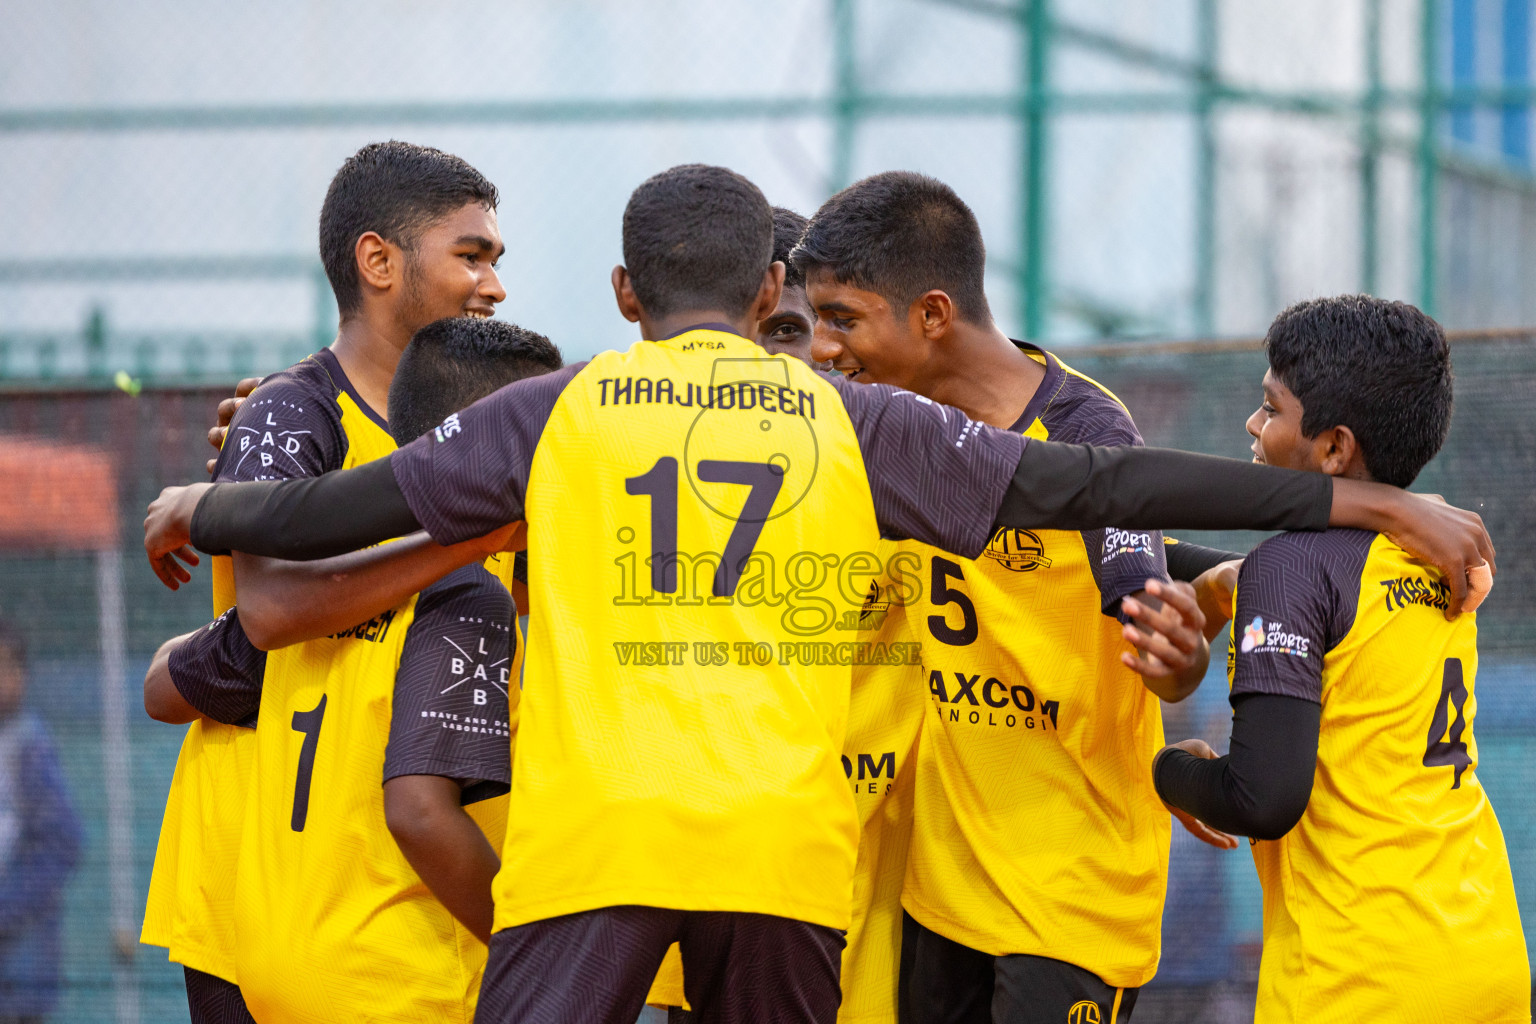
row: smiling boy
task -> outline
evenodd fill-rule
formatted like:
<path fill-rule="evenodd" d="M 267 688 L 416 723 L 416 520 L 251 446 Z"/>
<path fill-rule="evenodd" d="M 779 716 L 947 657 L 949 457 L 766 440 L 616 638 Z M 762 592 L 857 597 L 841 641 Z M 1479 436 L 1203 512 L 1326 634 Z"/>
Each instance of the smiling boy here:
<path fill-rule="evenodd" d="M 1219 758 L 1199 739 L 1164 748 L 1153 762 L 1155 785 L 1163 799 L 1229 832 L 1249 836 L 1264 895 L 1264 939 L 1256 1022 L 1326 1024 L 1389 1020 L 1412 1024 L 1474 1019 L 1492 1024 L 1530 1021 L 1530 974 L 1505 841 L 1480 779 L 1473 727 L 1478 656 L 1476 615 L 1445 619 L 1449 590 L 1443 576 L 1407 554 L 1386 535 L 1352 528 L 1310 534 L 1282 533 L 1255 548 L 1239 573 L 1229 669 L 1234 716 L 1230 755 Z M 1302 302 L 1281 313 L 1269 330 L 1263 404 L 1247 422 L 1256 462 L 1407 487 L 1439 449 L 1449 429 L 1453 393 L 1449 350 L 1441 327 L 1413 306 L 1360 295 Z"/>
<path fill-rule="evenodd" d="M 388 389 L 401 353 L 418 328 L 447 316 L 488 317 L 505 295 L 492 265 L 502 252 L 494 186 L 462 159 L 434 149 L 393 141 L 367 145 L 347 160 L 334 176 L 321 209 L 318 247 L 341 314 L 337 338 L 330 347 L 265 380 L 237 413 L 214 474 L 221 481 L 279 480 L 314 476 L 388 455 L 396 446 L 386 423 Z M 243 1024 L 251 1020 L 237 985 L 235 962 L 235 870 L 255 743 L 253 730 L 203 719 L 189 726 L 169 791 L 140 941 L 167 947 L 171 961 L 183 963 L 193 1024 Z M 261 648 L 284 647 L 326 610 L 325 570 L 237 554 L 214 564 L 214 612 L 221 615 L 239 599 L 242 627 Z M 305 658 L 306 647 L 296 644 L 272 655 L 276 661 Z"/>

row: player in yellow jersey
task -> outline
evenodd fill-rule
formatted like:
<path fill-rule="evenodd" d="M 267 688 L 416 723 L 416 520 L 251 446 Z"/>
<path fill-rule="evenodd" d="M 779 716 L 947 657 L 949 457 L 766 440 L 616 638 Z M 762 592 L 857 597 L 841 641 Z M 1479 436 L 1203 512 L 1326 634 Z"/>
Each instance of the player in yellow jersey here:
<path fill-rule="evenodd" d="M 347 161 L 332 180 L 320 216 L 320 249 L 342 316 L 334 346 L 267 380 L 241 410 L 217 467 L 216 480 L 280 479 L 309 476 L 376 458 L 395 447 L 385 426 L 387 389 L 397 358 L 416 329 L 433 320 L 456 314 L 488 315 L 505 295 L 492 267 L 502 248 L 495 218 L 496 189 L 465 162 L 442 152 L 399 142 L 367 146 Z M 189 727 L 168 797 L 140 941 L 168 947 L 170 959 L 185 965 L 193 1023 L 248 1021 L 235 984 L 233 890 L 246 782 L 255 741 L 251 731 L 201 719 Z M 325 571 L 237 555 L 234 564 L 215 569 L 215 613 L 228 609 L 238 583 L 246 631 L 259 645 L 272 648 L 291 642 L 326 606 L 314 593 L 327 580 Z"/>
<path fill-rule="evenodd" d="M 1168 580 L 1158 531 L 1113 529 L 1090 531 L 1000 530 L 977 560 L 955 559 L 917 542 L 906 542 L 918 593 L 896 610 L 923 645 L 919 675 L 898 682 L 928 697 L 915 773 L 914 822 L 901 901 L 908 915 L 901 943 L 900 1018 L 912 1022 L 1059 1022 L 1087 1001 L 1104 1021 L 1127 1020 L 1138 989 L 1156 969 L 1169 842 L 1168 815 L 1139 766 L 1163 744 L 1158 696 L 1179 701 L 1197 686 L 1209 660 L 1197 613 L 1185 623 L 1178 602 L 1193 610 L 1193 595 L 1178 594 L 1150 664 L 1123 665 L 1122 598 L 1130 610 L 1160 604 L 1143 590 L 1150 578 Z M 984 290 L 985 249 L 975 216 L 951 188 L 930 177 L 889 171 L 863 180 L 834 196 L 817 212 L 794 255 L 819 318 L 814 353 L 857 379 L 897 385 L 962 409 L 973 418 L 1029 437 L 1110 446 L 1142 443 L 1129 414 L 1112 394 L 1034 345 L 1011 341 L 993 324 Z M 1189 821 L 1206 839 L 1236 845 Z"/>
<path fill-rule="evenodd" d="M 1234 715 L 1230 755 L 1218 758 L 1198 739 L 1160 751 L 1151 773 L 1163 798 L 1230 832 L 1249 836 L 1264 895 L 1264 940 L 1256 1018 L 1259 1024 L 1355 1024 L 1360 1021 L 1517 1023 L 1530 1021 L 1531 975 L 1503 835 L 1477 773 L 1476 711 L 1477 627 L 1475 614 L 1446 621 L 1449 587 L 1443 576 L 1379 532 L 1331 530 L 1315 534 L 1282 534 L 1261 544 L 1247 557 L 1239 575 L 1229 669 Z M 1281 313 L 1269 330 L 1262 406 L 1248 421 L 1256 462 L 1408 486 L 1439 449 L 1449 428 L 1453 392 L 1449 350 L 1439 325 L 1412 306 L 1362 295 L 1303 302 Z"/>
<path fill-rule="evenodd" d="M 217 721 L 248 722 L 265 706 L 237 888 L 238 965 L 245 998 L 261 1020 L 470 1020 L 491 922 L 491 888 L 504 821 L 515 703 L 518 653 L 506 587 L 479 565 L 468 565 L 393 608 L 389 586 L 372 598 L 378 614 L 328 640 L 305 662 L 272 664 L 244 638 L 236 608 L 211 626 L 166 645 L 156 658 L 145 689 L 167 717 L 205 715 Z M 501 322 L 456 317 L 419 330 L 402 356 L 389 395 L 398 440 L 409 441 L 463 406 L 513 380 L 558 368 L 560 356 L 546 339 Z M 356 581 L 343 577 L 332 588 L 358 590 Z M 291 718 L 297 731 L 269 728 Z"/>
<path fill-rule="evenodd" d="M 777 306 L 756 324 L 755 339 L 768 353 L 788 355 L 811 364 L 810 349 L 815 318 L 806 297 L 803 278 L 788 262 L 788 255 L 798 241 L 808 221 L 805 217 L 787 208 L 775 206 L 773 210 L 773 261 L 786 263 L 785 279 Z M 685 1008 L 680 955 L 675 945 L 669 951 L 647 1000 L 650 1005 L 672 1010 L 669 1019 L 673 1024 L 687 1024 L 689 1019 Z"/>
<path fill-rule="evenodd" d="M 978 556 L 999 526 L 1048 528 L 1265 526 L 1319 528 L 1330 522 L 1386 525 L 1459 574 L 1492 548 L 1476 517 L 1392 489 L 1182 453 L 1051 444 L 976 424 L 959 411 L 899 390 L 825 378 L 798 361 L 765 354 L 749 334 L 778 301 L 784 268 L 772 262 L 772 213 L 756 186 L 726 169 L 689 164 L 652 177 L 633 192 L 623 220 L 625 263 L 612 274 L 620 310 L 648 339 L 536 380 L 511 384 L 385 460 L 312 480 L 202 485 L 164 491 L 146 519 L 146 555 L 162 580 L 177 581 L 197 547 L 300 558 L 332 556 L 424 527 L 440 543 L 454 543 L 526 517 L 532 621 L 492 944 L 476 1020 L 633 1022 L 667 947 L 680 942 L 688 1000 L 702 1021 L 834 1021 L 842 935 L 849 922 L 858 819 L 841 761 L 852 669 L 878 652 L 820 636 L 860 609 L 880 537 L 919 539 L 964 557 Z"/>

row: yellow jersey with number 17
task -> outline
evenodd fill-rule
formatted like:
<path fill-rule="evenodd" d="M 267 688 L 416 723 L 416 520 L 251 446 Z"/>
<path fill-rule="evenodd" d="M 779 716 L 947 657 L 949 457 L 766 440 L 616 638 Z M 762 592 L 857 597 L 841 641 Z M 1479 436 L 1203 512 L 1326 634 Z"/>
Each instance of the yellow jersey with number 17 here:
<path fill-rule="evenodd" d="M 236 983 L 234 947 L 234 885 L 246 798 L 255 750 L 255 737 L 251 729 L 200 719 L 189 725 L 176 765 L 166 805 L 147 900 L 141 942 L 167 947 L 170 960 Z M 215 481 L 276 480 L 311 476 L 372 461 L 396 449 L 386 425 L 357 394 L 328 348 L 265 380 L 235 414 L 214 472 Z M 221 556 L 213 561 L 214 615 L 221 615 L 236 603 L 230 559 Z"/>
<path fill-rule="evenodd" d="M 846 928 L 857 828 L 838 753 L 847 718 L 848 668 L 803 663 L 795 643 L 815 644 L 864 594 L 844 595 L 824 555 L 858 550 L 876 538 L 873 510 L 857 441 L 836 396 L 801 363 L 769 357 L 750 342 L 717 332 L 694 332 L 597 356 L 560 395 L 534 455 L 527 485 L 531 619 L 522 725 L 514 762 L 512 808 L 497 890 L 496 928 L 622 903 L 678 909 L 754 911 Z M 630 747 L 617 763 L 606 736 L 642 721 L 658 726 L 627 734 Z M 561 636 L 572 620 L 603 644 L 571 646 Z M 676 725 L 702 726 L 702 744 L 678 744 Z"/>
<path fill-rule="evenodd" d="M 390 457 L 396 482 L 416 518 L 438 542 L 450 543 L 518 518 L 528 521 L 531 624 L 504 859 L 495 884 L 497 929 L 610 906 L 763 913 L 837 929 L 848 927 L 858 819 L 841 762 L 857 643 L 829 635 L 837 623 L 856 616 L 877 566 L 878 537 L 919 537 L 971 556 L 981 551 L 1024 451 L 1022 438 L 982 428 L 957 411 L 895 389 L 831 380 L 796 360 L 771 356 L 744 337 L 707 325 L 501 389 Z"/>
<path fill-rule="evenodd" d="M 1449 589 L 1440 577 L 1383 536 L 1358 530 L 1331 530 L 1318 534 L 1282 534 L 1263 543 L 1248 556 L 1240 573 L 1229 666 L 1233 696 L 1268 694 L 1307 700 L 1322 705 L 1315 776 L 1309 801 L 1299 823 L 1280 840 L 1252 842 L 1253 855 L 1264 893 L 1264 939 L 1256 1017 L 1258 1024 L 1358 1024 L 1362 1022 L 1521 1024 L 1530 1020 L 1531 975 L 1504 838 L 1479 776 L 1476 736 L 1477 625 L 1474 613 L 1445 620 Z"/>

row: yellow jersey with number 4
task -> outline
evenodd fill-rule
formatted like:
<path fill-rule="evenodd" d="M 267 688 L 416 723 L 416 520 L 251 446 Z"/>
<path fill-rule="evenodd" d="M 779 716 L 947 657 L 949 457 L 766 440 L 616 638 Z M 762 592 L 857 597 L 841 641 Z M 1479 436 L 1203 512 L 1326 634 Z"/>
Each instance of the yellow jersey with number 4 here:
<path fill-rule="evenodd" d="M 1476 710 L 1477 627 L 1474 613 L 1445 621 L 1449 590 L 1441 577 L 1381 535 L 1355 530 L 1332 530 L 1319 534 L 1284 534 L 1263 543 L 1248 556 L 1240 573 L 1229 665 L 1233 695 L 1270 694 L 1317 702 L 1322 708 L 1316 772 L 1309 802 L 1300 822 L 1280 840 L 1252 842 L 1252 851 L 1264 893 L 1264 942 L 1256 1020 L 1261 1024 L 1356 1024 L 1367 1021 L 1437 1024 L 1452 1020 L 1500 1024 L 1530 1021 L 1531 977 L 1503 834 L 1477 774 Z"/>

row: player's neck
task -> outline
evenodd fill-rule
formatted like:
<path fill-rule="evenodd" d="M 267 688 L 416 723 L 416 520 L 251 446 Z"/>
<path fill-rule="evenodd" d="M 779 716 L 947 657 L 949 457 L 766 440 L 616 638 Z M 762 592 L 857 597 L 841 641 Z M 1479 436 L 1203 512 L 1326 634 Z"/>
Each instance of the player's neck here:
<path fill-rule="evenodd" d="M 409 339 L 409 333 L 391 324 L 386 327 L 372 322 L 365 316 L 354 316 L 343 320 L 331 349 L 358 395 L 383 419 L 388 420 L 388 392 L 401 354 Z"/>
<path fill-rule="evenodd" d="M 656 317 L 643 314 L 638 321 L 644 340 L 659 340 L 673 337 L 691 328 L 705 324 L 729 326 L 733 332 L 745 338 L 752 339 L 756 321 L 740 314 L 730 314 L 715 310 L 689 310 Z"/>
<path fill-rule="evenodd" d="M 1019 420 L 1044 378 L 1045 368 L 1018 348 L 995 324 L 977 325 L 958 323 L 942 344 L 943 364 L 927 375 L 932 385 L 923 391 L 927 397 L 960 409 L 972 419 L 1002 429 L 1010 429 Z"/>

